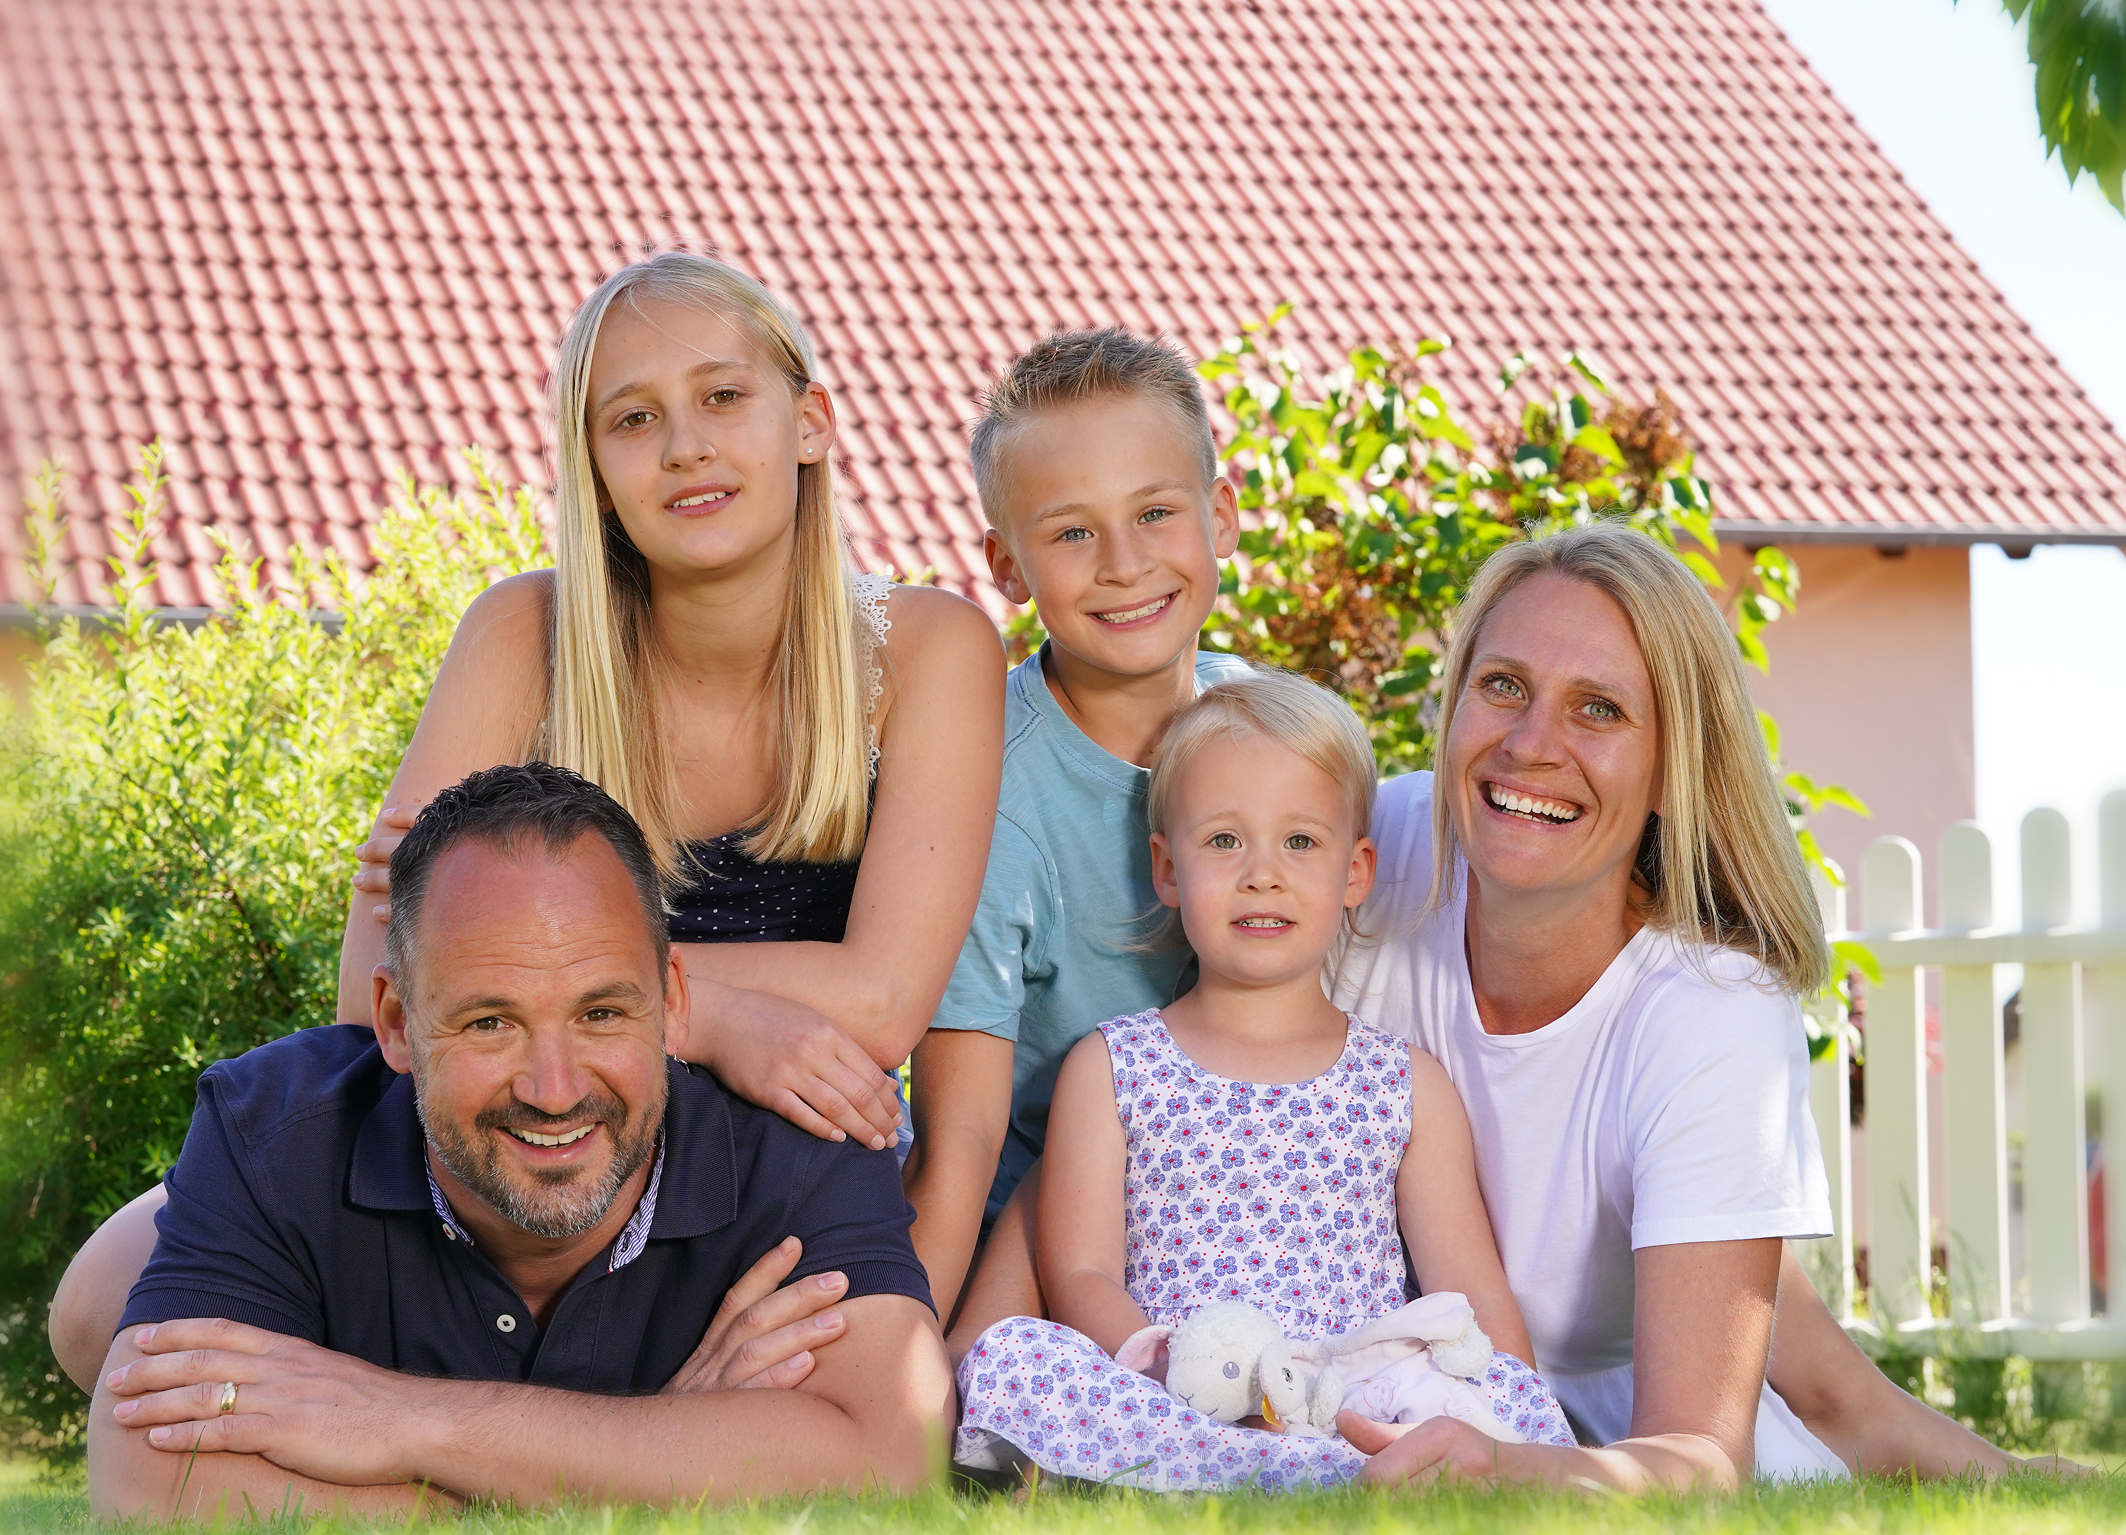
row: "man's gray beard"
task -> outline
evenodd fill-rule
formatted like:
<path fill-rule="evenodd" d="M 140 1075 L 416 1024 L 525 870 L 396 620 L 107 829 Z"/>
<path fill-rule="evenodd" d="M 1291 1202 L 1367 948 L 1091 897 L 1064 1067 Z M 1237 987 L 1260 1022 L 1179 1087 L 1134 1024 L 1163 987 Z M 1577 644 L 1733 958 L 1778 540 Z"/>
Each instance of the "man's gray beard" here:
<path fill-rule="evenodd" d="M 655 1102 L 633 1133 L 628 1135 L 620 1102 L 609 1094 L 594 1094 L 560 1116 L 543 1115 L 519 1103 L 508 1113 L 489 1110 L 476 1117 L 475 1129 L 490 1132 L 483 1153 L 454 1126 L 433 1117 L 422 1089 L 423 1063 L 416 1059 L 414 1077 L 417 1110 L 429 1146 L 456 1180 L 510 1223 L 532 1235 L 549 1240 L 566 1240 L 594 1228 L 607 1217 L 623 1185 L 652 1157 L 663 1118 L 669 1082 L 660 1074 Z M 604 1175 L 581 1185 L 574 1169 L 531 1175 L 535 1183 L 551 1193 L 545 1198 L 512 1182 L 501 1170 L 499 1149 L 491 1136 L 508 1133 L 501 1126 L 511 1123 L 541 1131 L 541 1124 L 565 1121 L 586 1114 L 604 1124 L 614 1140 L 614 1154 Z"/>

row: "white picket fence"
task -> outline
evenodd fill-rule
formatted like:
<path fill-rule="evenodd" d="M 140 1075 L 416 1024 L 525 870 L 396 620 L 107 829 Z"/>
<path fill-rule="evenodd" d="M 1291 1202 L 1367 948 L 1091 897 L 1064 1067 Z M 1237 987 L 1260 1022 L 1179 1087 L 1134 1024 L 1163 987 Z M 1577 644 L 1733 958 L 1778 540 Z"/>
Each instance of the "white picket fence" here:
<path fill-rule="evenodd" d="M 2020 827 L 2020 913 L 1995 921 L 1991 839 L 1974 823 L 1960 823 L 1943 834 L 1937 861 L 1940 928 L 1921 928 L 1922 857 L 1908 840 L 1886 836 L 1866 850 L 1858 883 L 1863 921 L 1847 933 L 1844 890 L 1820 891 L 1832 935 L 1864 941 L 1882 966 L 1882 981 L 1865 987 L 1864 1106 L 1868 1231 L 1855 1234 L 1847 1053 L 1843 1047 L 1813 1068 L 1813 1105 L 1831 1180 L 1836 1234 L 1807 1256 L 1827 1299 L 1855 1337 L 1874 1352 L 2064 1360 L 2126 1358 L 2126 789 L 2106 796 L 2099 814 L 2100 918 L 2095 928 L 2074 925 L 2068 820 L 2056 810 L 2035 809 Z M 2020 1284 L 2011 1289 L 2011 1183 L 2003 1025 L 1994 966 L 2022 965 L 2020 1050 L 2022 1103 Z M 2098 1090 L 2111 1169 L 2104 1180 L 2108 1316 L 2092 1317 L 2084 1023 L 2102 1064 Z M 1946 1199 L 1929 1199 L 1926 970 L 1938 969 Z M 1937 1235 L 1945 1250 L 1949 1316 L 1933 1315 L 1930 1281 Z M 1868 1248 L 1869 1316 L 1854 1319 L 1855 1237 Z M 2097 1002 L 2085 1018 L 2085 981 Z M 1929 1211 L 1946 1213 L 1938 1232 Z"/>

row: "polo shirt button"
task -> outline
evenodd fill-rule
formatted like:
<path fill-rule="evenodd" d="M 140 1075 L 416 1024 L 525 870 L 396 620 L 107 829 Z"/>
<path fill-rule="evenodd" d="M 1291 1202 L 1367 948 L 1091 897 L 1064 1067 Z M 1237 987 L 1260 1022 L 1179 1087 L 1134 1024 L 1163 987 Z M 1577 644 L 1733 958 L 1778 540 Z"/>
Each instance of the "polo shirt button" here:
<path fill-rule="evenodd" d="M 503 1313 L 496 1318 L 496 1327 L 505 1334 L 514 1332 L 517 1322 L 513 1314 Z"/>

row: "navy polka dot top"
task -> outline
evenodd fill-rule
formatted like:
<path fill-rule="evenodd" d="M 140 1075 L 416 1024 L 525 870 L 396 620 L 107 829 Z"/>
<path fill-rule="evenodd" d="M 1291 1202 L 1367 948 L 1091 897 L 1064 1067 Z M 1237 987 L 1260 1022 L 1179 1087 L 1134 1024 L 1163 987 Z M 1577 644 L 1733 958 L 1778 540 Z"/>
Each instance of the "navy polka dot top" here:
<path fill-rule="evenodd" d="M 693 880 L 670 898 L 672 941 L 686 943 L 814 941 L 837 942 L 843 940 L 860 862 L 757 861 L 741 847 L 749 829 L 742 828 L 712 839 L 684 844 Z M 882 689 L 880 658 L 891 624 L 885 608 L 893 583 L 884 577 L 856 573 L 850 583 L 867 687 L 866 716 L 874 715 Z M 879 751 L 874 734 L 868 753 L 874 787 Z"/>
<path fill-rule="evenodd" d="M 670 938 L 683 943 L 812 941 L 838 942 L 843 939 L 860 863 L 828 863 L 756 860 L 742 849 L 743 829 L 714 839 L 685 845 L 694 880 L 671 898 Z"/>

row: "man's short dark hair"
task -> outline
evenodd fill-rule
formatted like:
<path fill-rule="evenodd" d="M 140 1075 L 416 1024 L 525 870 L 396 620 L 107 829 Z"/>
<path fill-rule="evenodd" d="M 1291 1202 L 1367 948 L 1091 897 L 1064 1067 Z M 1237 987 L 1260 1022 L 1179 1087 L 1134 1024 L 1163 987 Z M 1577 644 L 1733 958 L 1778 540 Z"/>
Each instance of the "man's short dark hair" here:
<path fill-rule="evenodd" d="M 425 807 L 390 859 L 390 910 L 385 939 L 387 965 L 402 982 L 410 974 L 417 929 L 434 865 L 448 849 L 469 838 L 512 852 L 531 840 L 556 855 L 590 832 L 601 836 L 618 856 L 636 890 L 655 950 L 661 959 L 669 947 L 668 916 L 655 863 L 643 833 L 630 813 L 593 782 L 570 770 L 543 761 L 481 769 L 439 794 Z"/>

